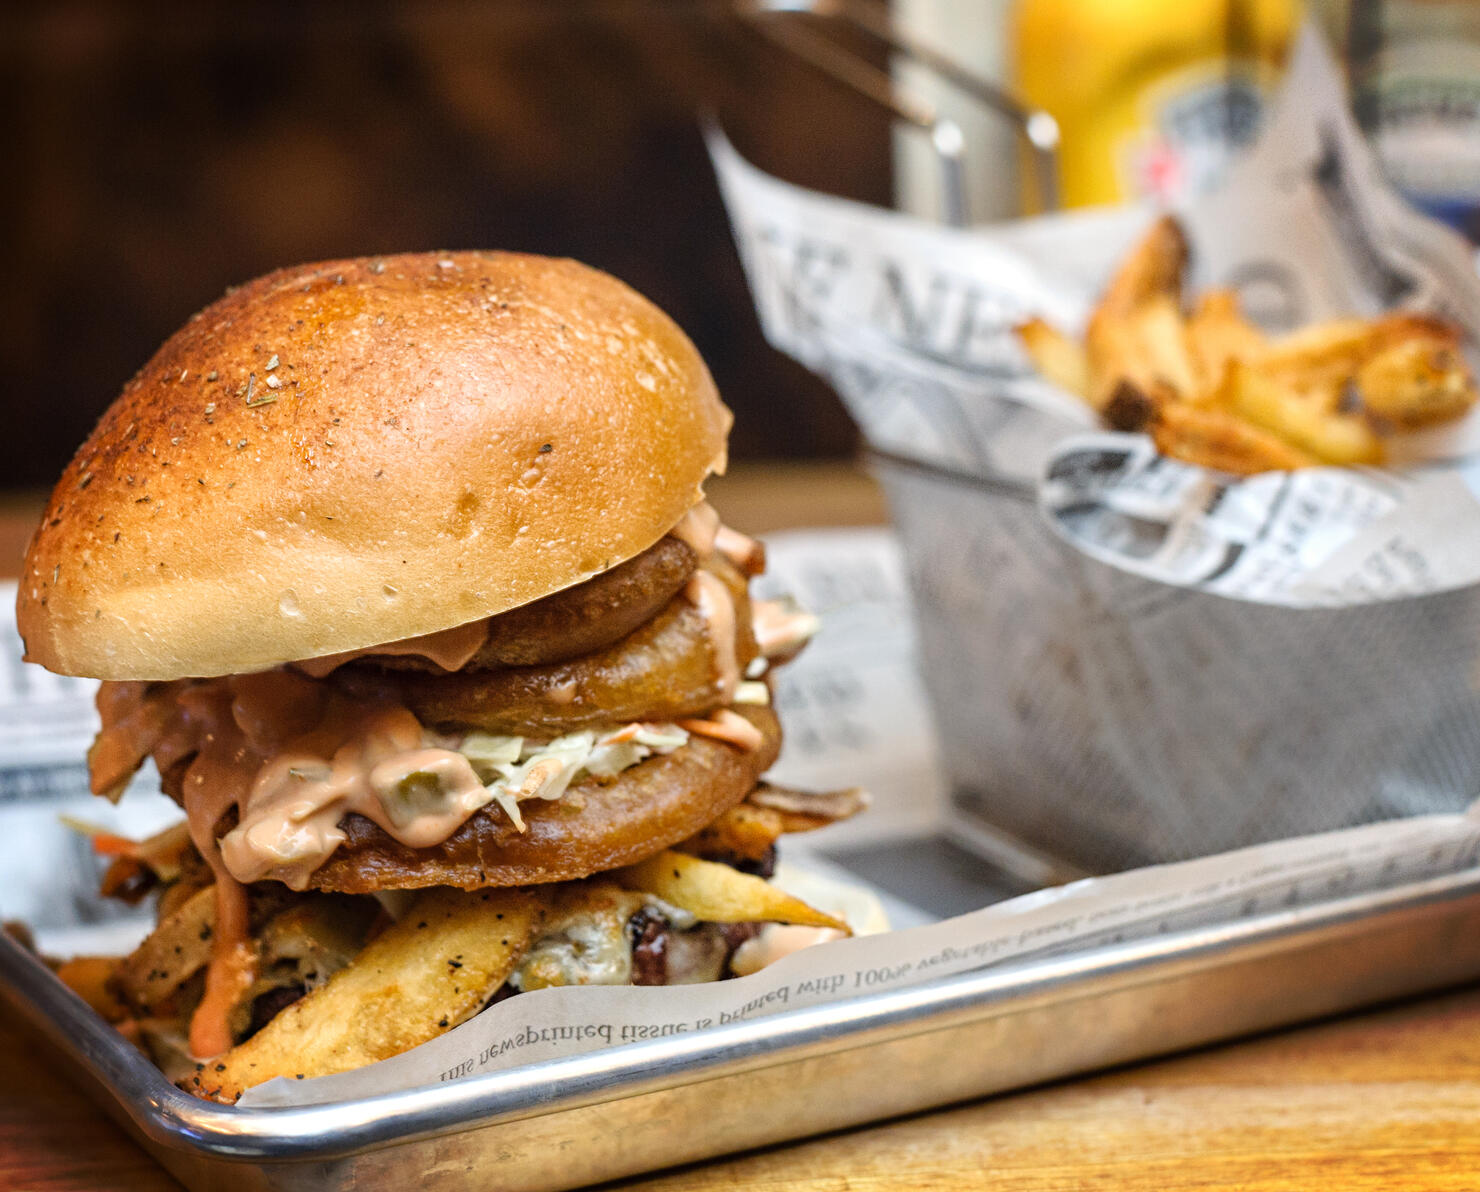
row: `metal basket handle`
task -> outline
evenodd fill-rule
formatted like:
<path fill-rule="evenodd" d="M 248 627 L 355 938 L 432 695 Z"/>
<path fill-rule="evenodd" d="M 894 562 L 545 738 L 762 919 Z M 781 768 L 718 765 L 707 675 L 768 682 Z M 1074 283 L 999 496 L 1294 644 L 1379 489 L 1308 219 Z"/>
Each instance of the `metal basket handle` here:
<path fill-rule="evenodd" d="M 928 134 L 942 170 L 943 222 L 958 227 L 968 223 L 965 171 L 965 138 L 958 123 L 939 113 L 934 103 L 900 85 L 889 74 L 800 22 L 783 18 L 796 15 L 814 16 L 844 22 L 886 44 L 890 49 L 919 64 L 1011 122 L 1032 151 L 1040 200 L 1045 211 L 1058 208 L 1057 154 L 1060 141 L 1059 125 L 1049 112 L 1024 105 L 1004 89 L 894 25 L 884 5 L 874 0 L 736 0 L 733 11 L 774 44 Z"/>

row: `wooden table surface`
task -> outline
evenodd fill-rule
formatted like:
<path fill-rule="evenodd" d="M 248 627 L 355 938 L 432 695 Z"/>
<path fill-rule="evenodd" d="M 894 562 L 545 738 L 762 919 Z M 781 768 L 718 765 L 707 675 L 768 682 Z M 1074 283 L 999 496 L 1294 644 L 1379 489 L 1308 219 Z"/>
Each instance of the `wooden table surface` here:
<path fill-rule="evenodd" d="M 658 1192 L 731 1188 L 796 1192 L 859 1192 L 908 1186 L 919 1191 L 992 1188 L 1004 1192 L 1068 1192 L 1081 1189 L 1245 1189 L 1263 1192 L 1352 1189 L 1469 1190 L 1480 1186 L 1480 988 L 1471 988 L 1188 1055 L 623 1183 L 620 1188 Z M 115 1189 L 121 1192 L 158 1192 L 179 1187 L 112 1123 L 48 1068 L 17 1022 L 0 1015 L 0 1189 Z M 741 471 L 713 487 L 731 523 L 759 532 L 798 522 L 862 523 L 877 519 L 882 508 L 874 489 L 850 468 L 793 467 Z M 0 503 L 0 568 L 13 572 L 32 507 L 26 502 Z"/>

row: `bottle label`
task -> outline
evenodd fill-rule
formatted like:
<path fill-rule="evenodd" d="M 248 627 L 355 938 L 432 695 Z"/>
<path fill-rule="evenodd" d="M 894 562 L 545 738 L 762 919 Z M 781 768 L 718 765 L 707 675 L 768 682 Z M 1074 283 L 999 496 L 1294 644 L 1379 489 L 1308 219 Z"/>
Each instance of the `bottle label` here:
<path fill-rule="evenodd" d="M 1458 41 L 1405 41 L 1380 54 L 1365 97 L 1372 120 L 1371 140 L 1388 176 L 1397 187 L 1420 206 L 1450 222 L 1462 222 L 1466 213 L 1480 206 L 1480 45 Z"/>
<path fill-rule="evenodd" d="M 1219 186 L 1232 160 L 1257 137 L 1265 108 L 1266 92 L 1258 71 L 1244 64 L 1208 64 L 1164 80 L 1147 94 L 1144 102 L 1146 117 L 1142 129 L 1123 141 L 1118 159 L 1124 192 L 1130 197 L 1175 204 L 1208 192 Z"/>

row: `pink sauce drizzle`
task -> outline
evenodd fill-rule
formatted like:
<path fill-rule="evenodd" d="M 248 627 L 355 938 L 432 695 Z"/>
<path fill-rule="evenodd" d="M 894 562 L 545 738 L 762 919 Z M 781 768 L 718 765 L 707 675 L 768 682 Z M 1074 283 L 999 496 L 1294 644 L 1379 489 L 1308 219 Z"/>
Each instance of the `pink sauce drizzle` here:
<path fill-rule="evenodd" d="M 758 936 L 744 942 L 736 951 L 731 961 L 731 970 L 738 976 L 745 976 L 758 971 L 802 949 L 845 937 L 845 933 L 835 928 L 776 924 L 766 924 Z"/>
<path fill-rule="evenodd" d="M 707 502 L 700 502 L 687 511 L 675 526 L 669 531 L 669 535 L 676 538 L 690 546 L 702 562 L 714 552 L 716 539 L 721 527 L 719 515 Z"/>
<path fill-rule="evenodd" d="M 712 642 L 719 672 L 718 679 L 720 702 L 730 703 L 740 679 L 736 642 L 736 612 L 733 597 L 724 582 L 708 571 L 699 570 L 692 575 L 685 586 L 684 595 L 696 607 L 704 621 L 706 630 Z"/>
<path fill-rule="evenodd" d="M 419 721 L 403 706 L 356 704 L 306 678 L 281 670 L 262 674 L 154 685 L 104 683 L 97 698 L 104 725 L 90 757 L 93 789 L 106 790 L 152 755 L 162 772 L 191 756 L 181 788 L 191 838 L 216 877 L 216 926 L 204 997 L 192 1017 L 189 1046 L 198 1059 L 230 1048 L 229 1014 L 253 981 L 255 958 L 248 942 L 248 905 L 244 883 L 271 877 L 302 890 L 312 872 L 345 840 L 337 823 L 349 812 L 364 814 L 409 847 L 427 847 L 448 837 L 490 798 L 466 758 L 450 750 L 429 748 Z M 220 819 L 235 805 L 239 824 L 218 843 L 215 835 Z M 403 791 L 406 782 L 417 784 L 410 798 Z"/>
<path fill-rule="evenodd" d="M 726 526 L 720 525 L 715 537 L 715 548 L 746 575 L 758 574 L 763 570 L 764 556 L 763 549 L 758 541 Z"/>
<path fill-rule="evenodd" d="M 294 663 L 296 669 L 314 678 L 323 678 L 348 661 L 367 656 L 396 656 L 417 655 L 430 660 L 449 673 L 459 670 L 473 658 L 488 640 L 490 619 L 485 618 L 445 630 L 361 649 L 323 656 Z"/>
<path fill-rule="evenodd" d="M 752 604 L 752 623 L 758 649 L 763 657 L 770 658 L 789 653 L 804 644 L 818 629 L 818 620 L 814 615 L 790 606 L 787 600 L 754 600 Z"/>

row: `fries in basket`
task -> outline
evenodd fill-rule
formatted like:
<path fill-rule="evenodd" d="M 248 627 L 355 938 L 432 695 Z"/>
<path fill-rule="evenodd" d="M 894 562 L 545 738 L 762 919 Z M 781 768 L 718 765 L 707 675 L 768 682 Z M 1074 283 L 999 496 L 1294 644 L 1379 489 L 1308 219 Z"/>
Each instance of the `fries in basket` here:
<path fill-rule="evenodd" d="M 1161 217 L 1121 264 L 1089 320 L 1082 344 L 1038 318 L 1017 327 L 1019 338 L 1042 377 L 1087 401 L 1113 429 L 1149 433 L 1161 454 L 1237 475 L 1321 465 L 1345 466 L 1381 464 L 1386 456 L 1382 434 L 1419 428 L 1463 417 L 1477 401 L 1476 382 L 1462 354 L 1460 330 L 1433 317 L 1399 312 L 1372 319 L 1340 319 L 1309 326 L 1271 339 L 1244 317 L 1235 291 L 1214 289 L 1189 302 L 1183 290 L 1188 244 L 1175 218 Z"/>

